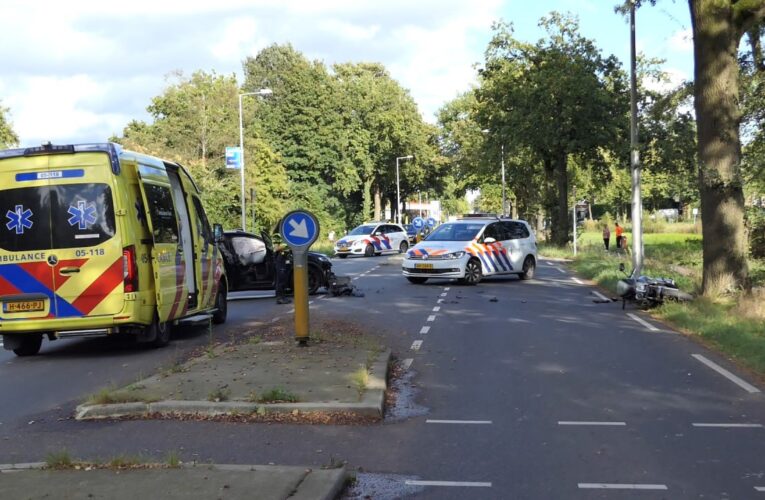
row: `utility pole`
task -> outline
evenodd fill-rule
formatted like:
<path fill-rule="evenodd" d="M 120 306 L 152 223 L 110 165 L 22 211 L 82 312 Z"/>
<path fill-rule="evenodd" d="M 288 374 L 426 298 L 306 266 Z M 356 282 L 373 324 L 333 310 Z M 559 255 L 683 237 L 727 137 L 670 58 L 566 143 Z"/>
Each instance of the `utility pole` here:
<path fill-rule="evenodd" d="M 630 151 L 632 190 L 632 227 L 633 249 L 633 276 L 639 276 L 641 272 L 643 263 L 642 220 L 641 172 L 638 143 L 637 98 L 636 51 L 635 4 L 637 0 L 630 0 L 630 32 L 631 54 L 631 90 Z"/>

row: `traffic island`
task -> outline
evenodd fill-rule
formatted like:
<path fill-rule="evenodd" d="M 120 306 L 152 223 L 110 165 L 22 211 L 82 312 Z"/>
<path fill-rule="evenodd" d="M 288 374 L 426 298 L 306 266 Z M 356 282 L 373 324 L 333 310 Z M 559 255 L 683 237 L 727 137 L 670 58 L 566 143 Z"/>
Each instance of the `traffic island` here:
<path fill-rule="evenodd" d="M 209 345 L 187 361 L 174 363 L 155 375 L 121 388 L 106 388 L 91 396 L 76 409 L 77 420 L 132 418 L 189 418 L 246 421 L 329 423 L 364 423 L 382 419 L 390 351 L 382 346 L 377 338 L 366 333 L 358 326 L 345 320 L 319 318 L 314 321 L 309 347 L 302 347 L 295 343 L 290 321 L 284 320 L 243 332 L 228 342 Z"/>
<path fill-rule="evenodd" d="M 110 463 L 103 464 L 83 462 L 71 462 L 63 465 L 37 464 L 1 465 L 3 498 L 103 498 L 122 499 L 145 498 L 181 499 L 196 498 L 255 498 L 267 500 L 274 499 L 334 499 L 346 483 L 348 475 L 344 467 L 331 469 L 317 469 L 289 466 L 191 464 L 121 463 L 117 465 Z"/>

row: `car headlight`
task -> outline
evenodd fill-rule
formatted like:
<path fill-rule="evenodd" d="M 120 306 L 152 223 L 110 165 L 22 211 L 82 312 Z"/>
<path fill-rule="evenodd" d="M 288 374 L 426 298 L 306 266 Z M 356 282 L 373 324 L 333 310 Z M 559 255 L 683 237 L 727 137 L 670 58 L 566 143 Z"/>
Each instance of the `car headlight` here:
<path fill-rule="evenodd" d="M 356 247 L 365 245 L 365 242 L 362 240 L 357 240 L 352 243 L 352 246 Z"/>
<path fill-rule="evenodd" d="M 465 255 L 466 251 L 457 251 L 459 252 L 455 252 L 448 254 L 445 255 L 444 258 L 449 259 L 457 259 L 461 258 Z"/>
<path fill-rule="evenodd" d="M 324 255 L 320 255 L 316 257 L 318 258 L 317 259 L 322 262 L 330 262 L 330 259 Z"/>

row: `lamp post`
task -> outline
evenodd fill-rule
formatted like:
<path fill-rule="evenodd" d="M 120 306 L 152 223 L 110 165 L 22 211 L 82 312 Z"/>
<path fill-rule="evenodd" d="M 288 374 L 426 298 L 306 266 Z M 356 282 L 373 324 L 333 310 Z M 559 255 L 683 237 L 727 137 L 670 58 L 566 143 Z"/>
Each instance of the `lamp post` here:
<path fill-rule="evenodd" d="M 630 141 L 630 154 L 632 189 L 632 212 L 633 262 L 633 272 L 635 277 L 639 276 L 643 265 L 642 211 L 641 184 L 641 170 L 638 146 L 637 96 L 636 57 L 636 46 L 635 39 L 636 35 L 635 22 L 635 0 L 630 0 L 630 32 L 631 54 L 631 90 L 630 94 L 631 100 Z"/>
<path fill-rule="evenodd" d="M 400 188 L 399 165 L 400 160 L 412 159 L 414 157 L 411 155 L 400 157 L 396 157 L 396 173 L 397 195 L 397 223 L 401 224 L 401 215 Z"/>
<path fill-rule="evenodd" d="M 242 230 L 246 230 L 245 192 L 245 158 L 243 138 L 243 124 L 242 101 L 242 97 L 247 96 L 259 96 L 263 97 L 271 95 L 274 92 L 268 88 L 263 88 L 255 92 L 240 93 L 238 96 L 239 114 L 240 155 L 241 195 L 241 214 Z"/>

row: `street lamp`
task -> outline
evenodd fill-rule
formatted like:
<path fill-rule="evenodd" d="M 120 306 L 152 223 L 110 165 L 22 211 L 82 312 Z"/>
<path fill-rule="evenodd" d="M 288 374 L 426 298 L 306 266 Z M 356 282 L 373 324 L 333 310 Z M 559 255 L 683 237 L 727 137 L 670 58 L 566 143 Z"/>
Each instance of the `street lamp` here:
<path fill-rule="evenodd" d="M 397 223 L 400 224 L 401 222 L 401 213 L 400 190 L 399 167 L 399 160 L 413 159 L 413 156 L 411 155 L 400 157 L 396 157 L 396 173 L 397 195 Z"/>
<path fill-rule="evenodd" d="M 638 145 L 637 93 L 636 56 L 635 0 L 630 0 L 630 44 L 631 66 L 630 93 L 631 103 L 630 138 L 630 154 L 632 189 L 632 212 L 633 262 L 633 275 L 636 277 L 640 275 L 643 264 L 642 210 L 641 183 L 641 170 Z"/>
<path fill-rule="evenodd" d="M 241 192 L 241 215 L 242 229 L 246 230 L 245 192 L 245 158 L 243 138 L 243 124 L 242 101 L 242 97 L 247 96 L 259 96 L 263 97 L 272 95 L 273 91 L 268 88 L 263 88 L 255 92 L 240 93 L 238 96 L 239 114 L 240 155 Z"/>

